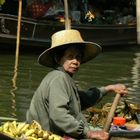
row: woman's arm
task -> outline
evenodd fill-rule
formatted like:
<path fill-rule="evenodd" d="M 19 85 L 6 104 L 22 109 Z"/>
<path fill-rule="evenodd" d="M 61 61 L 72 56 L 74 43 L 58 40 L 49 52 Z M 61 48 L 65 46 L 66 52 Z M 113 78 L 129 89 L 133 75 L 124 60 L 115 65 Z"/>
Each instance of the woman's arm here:
<path fill-rule="evenodd" d="M 106 92 L 104 87 L 98 88 L 95 87 L 93 88 L 88 89 L 90 90 L 84 91 L 79 90 L 79 95 L 81 103 L 82 110 L 83 110 L 94 105 L 98 102 L 100 101 L 100 100 L 103 96 L 103 94 L 104 96 Z"/>
<path fill-rule="evenodd" d="M 94 105 L 101 100 L 103 96 L 107 94 L 105 93 L 117 93 L 122 95 L 126 95 L 128 92 L 128 91 L 125 85 L 121 84 L 111 84 L 113 85 L 109 85 L 99 88 L 93 87 L 95 88 L 91 88 L 87 91 L 79 91 L 79 94 L 81 102 L 82 110 L 92 106 Z"/>

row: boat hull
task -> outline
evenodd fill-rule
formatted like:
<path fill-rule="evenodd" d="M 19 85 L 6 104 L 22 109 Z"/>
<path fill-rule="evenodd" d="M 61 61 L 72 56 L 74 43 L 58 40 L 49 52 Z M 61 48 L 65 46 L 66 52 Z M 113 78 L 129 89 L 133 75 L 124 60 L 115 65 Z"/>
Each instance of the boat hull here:
<path fill-rule="evenodd" d="M 103 46 L 118 45 L 127 45 L 136 44 L 137 42 L 136 25 L 103 25 L 83 24 L 71 24 L 71 28 L 74 29 L 79 30 L 84 40 L 89 41 L 95 42 Z M 52 34 L 58 31 L 65 29 L 65 27 L 64 23 L 62 23 L 54 21 L 41 20 L 37 20 L 25 17 L 21 17 L 21 24 L 20 41 L 21 45 L 33 46 L 42 47 L 48 47 L 48 43 L 50 43 Z M 18 19 L 17 16 L 13 15 L 5 14 L 0 14 L 0 25 L 1 23 L 0 30 L 0 42 L 3 43 L 16 44 L 17 32 L 17 23 Z"/>

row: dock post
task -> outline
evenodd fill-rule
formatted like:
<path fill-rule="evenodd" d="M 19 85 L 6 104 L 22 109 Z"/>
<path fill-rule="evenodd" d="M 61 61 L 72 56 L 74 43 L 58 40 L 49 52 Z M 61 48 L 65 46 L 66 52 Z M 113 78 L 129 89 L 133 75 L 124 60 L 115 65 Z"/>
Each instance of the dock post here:
<path fill-rule="evenodd" d="M 137 26 L 137 44 L 140 44 L 140 0 L 136 0 L 136 12 Z"/>

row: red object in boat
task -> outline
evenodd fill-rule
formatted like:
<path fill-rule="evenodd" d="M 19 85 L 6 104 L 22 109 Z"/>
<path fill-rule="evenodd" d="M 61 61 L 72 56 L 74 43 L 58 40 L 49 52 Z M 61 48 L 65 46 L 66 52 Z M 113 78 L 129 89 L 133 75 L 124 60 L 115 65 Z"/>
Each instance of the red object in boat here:
<path fill-rule="evenodd" d="M 113 120 L 113 124 L 118 126 L 122 126 L 126 123 L 126 119 L 122 117 L 114 117 Z"/>

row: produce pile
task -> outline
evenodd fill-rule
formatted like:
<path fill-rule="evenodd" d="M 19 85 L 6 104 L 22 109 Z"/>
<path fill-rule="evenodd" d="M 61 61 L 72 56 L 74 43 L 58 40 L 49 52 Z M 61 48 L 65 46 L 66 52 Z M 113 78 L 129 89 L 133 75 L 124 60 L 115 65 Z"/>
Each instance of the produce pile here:
<path fill-rule="evenodd" d="M 104 128 L 104 127 L 108 114 L 110 111 L 112 104 L 113 103 L 107 103 L 102 106 L 103 107 L 98 108 L 92 107 L 88 108 L 87 110 L 83 112 L 85 115 L 89 123 L 90 124 L 94 127 Z M 140 120 L 140 118 L 138 118 L 136 114 L 140 114 L 140 106 L 137 104 L 133 103 L 119 102 L 119 103 L 115 112 L 114 116 L 118 117 L 122 117 L 125 118 L 127 123 L 132 124 L 139 124 Z"/>
<path fill-rule="evenodd" d="M 2 125 L 0 127 L 0 133 L 1 133 L 11 138 L 18 140 L 62 140 L 62 137 L 58 135 L 52 133 L 48 131 L 43 130 L 38 122 L 34 121 L 30 124 L 28 124 L 24 122 L 20 122 L 12 121 L 13 122 L 7 121 L 9 122 L 6 122 Z"/>

